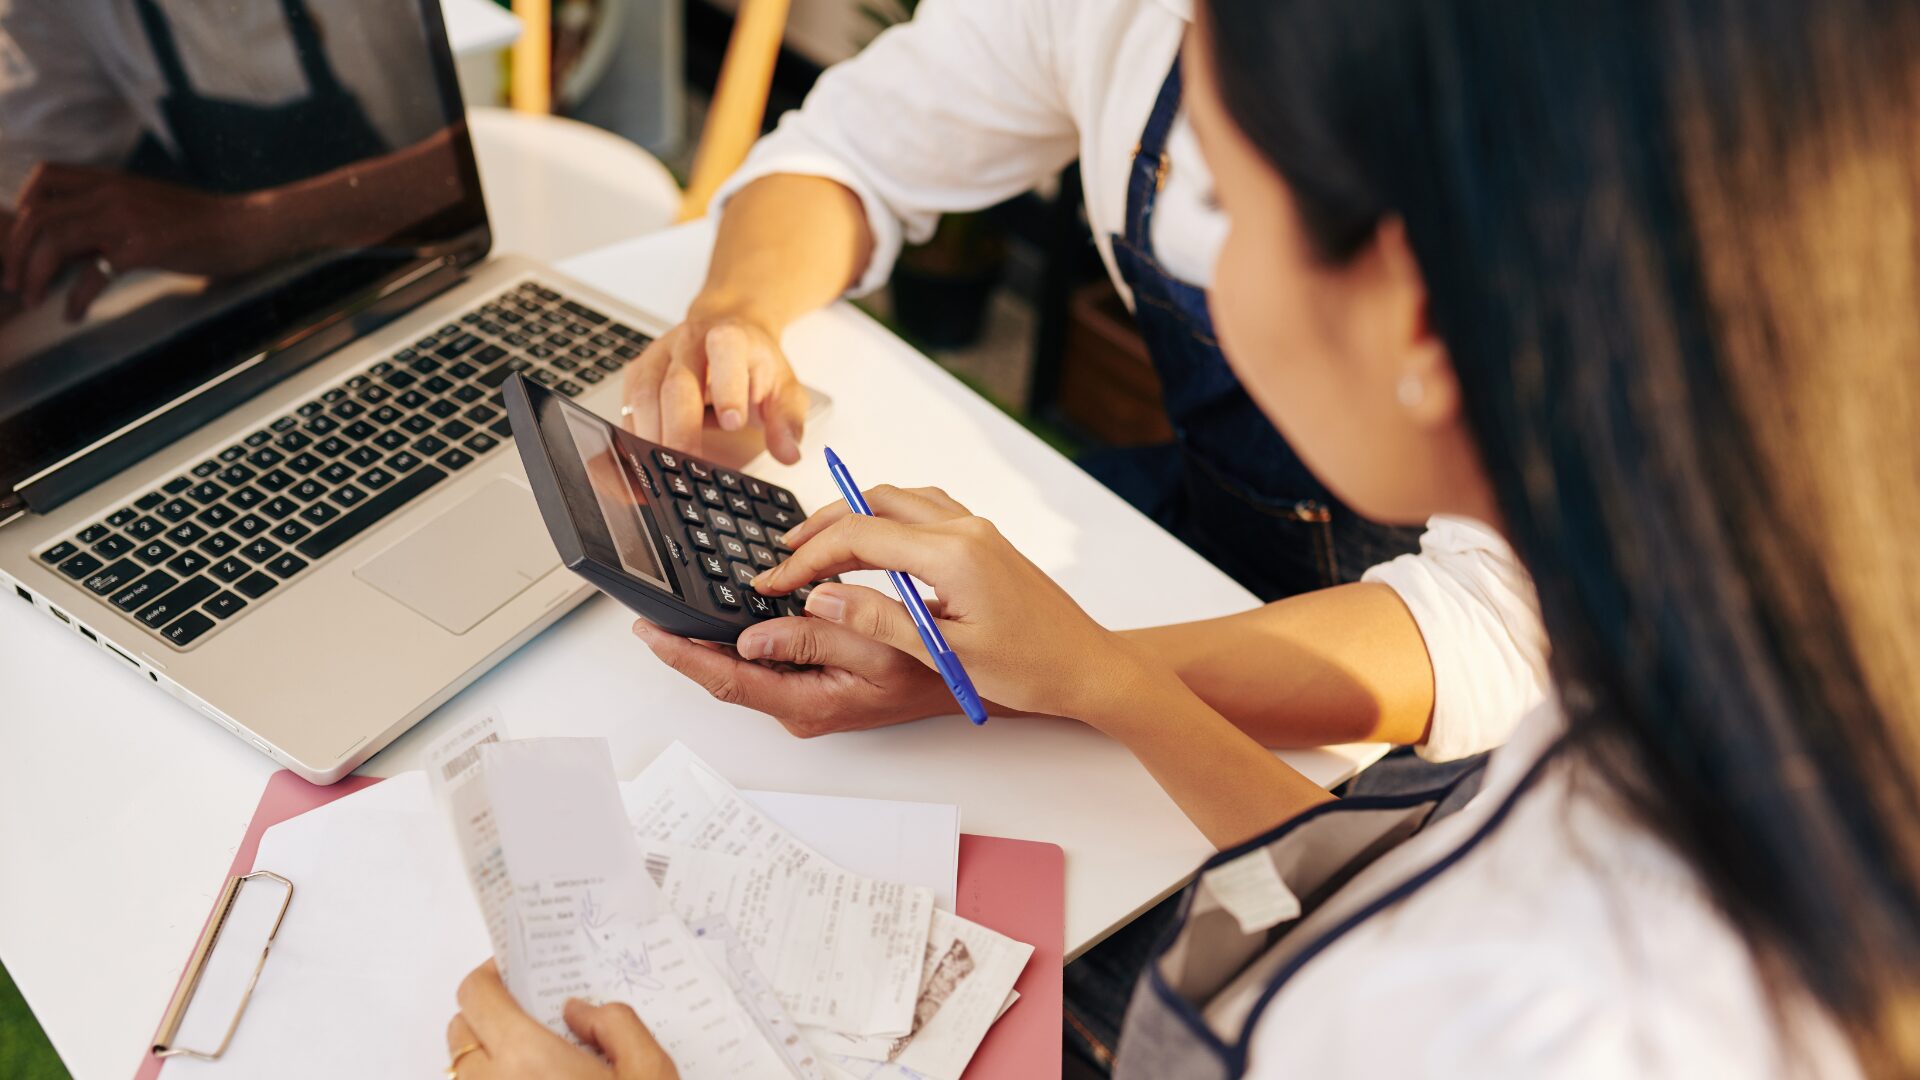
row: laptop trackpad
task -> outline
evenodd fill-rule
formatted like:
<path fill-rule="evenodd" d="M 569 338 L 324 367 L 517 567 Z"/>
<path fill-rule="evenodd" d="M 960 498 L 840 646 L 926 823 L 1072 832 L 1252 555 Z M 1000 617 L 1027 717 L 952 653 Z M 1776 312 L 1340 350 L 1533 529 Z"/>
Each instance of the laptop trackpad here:
<path fill-rule="evenodd" d="M 492 482 L 357 569 L 355 576 L 454 634 L 463 634 L 561 564 L 529 489 L 504 476 Z"/>

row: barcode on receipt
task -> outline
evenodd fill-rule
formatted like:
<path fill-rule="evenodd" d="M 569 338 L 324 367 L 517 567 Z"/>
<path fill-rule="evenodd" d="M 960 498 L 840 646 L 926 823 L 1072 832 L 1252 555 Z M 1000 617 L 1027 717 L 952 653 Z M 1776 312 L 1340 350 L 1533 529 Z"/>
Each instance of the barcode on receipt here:
<path fill-rule="evenodd" d="M 450 781 L 456 776 L 473 765 L 477 760 L 481 747 L 487 743 L 498 741 L 498 734 L 490 733 L 483 738 L 459 754 L 443 763 L 443 780 Z"/>

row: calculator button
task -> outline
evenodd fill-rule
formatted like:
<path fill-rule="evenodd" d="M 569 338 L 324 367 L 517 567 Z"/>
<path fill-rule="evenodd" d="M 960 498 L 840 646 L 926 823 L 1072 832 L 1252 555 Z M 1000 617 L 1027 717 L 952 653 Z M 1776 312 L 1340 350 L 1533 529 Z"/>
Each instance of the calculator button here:
<path fill-rule="evenodd" d="M 792 554 L 793 550 L 787 542 L 788 531 L 769 528 L 766 530 L 768 543 L 777 552 L 784 554 Z"/>
<path fill-rule="evenodd" d="M 750 517 L 754 515 L 754 507 L 752 501 L 742 493 L 734 493 L 726 495 L 726 504 L 729 510 L 737 516 Z"/>
<path fill-rule="evenodd" d="M 227 619 L 246 606 L 247 602 L 232 591 L 223 591 L 204 604 L 204 610 L 221 619 Z"/>
<path fill-rule="evenodd" d="M 133 544 L 124 537 L 117 535 L 108 535 L 93 547 L 95 553 L 105 558 L 116 558 L 131 550 Z"/>
<path fill-rule="evenodd" d="M 746 609 L 754 618 L 763 619 L 779 617 L 782 613 L 778 605 L 774 600 L 754 592 L 747 592 L 746 597 Z"/>
<path fill-rule="evenodd" d="M 737 474 L 725 469 L 718 469 L 715 473 L 716 477 L 723 488 L 732 492 L 741 492 L 743 489 L 741 477 Z"/>
<path fill-rule="evenodd" d="M 765 543 L 767 539 L 767 530 L 749 515 L 743 515 L 738 517 L 736 521 L 739 531 L 739 535 L 750 543 Z"/>
<path fill-rule="evenodd" d="M 654 456 L 661 469 L 670 472 L 678 472 L 681 467 L 679 455 L 664 449 L 655 449 Z"/>
<path fill-rule="evenodd" d="M 717 605 L 727 609 L 738 610 L 741 606 L 740 590 L 728 582 L 714 582 L 711 587 L 712 594 Z"/>
<path fill-rule="evenodd" d="M 747 545 L 735 537 L 727 535 L 719 535 L 718 539 L 722 550 L 727 556 L 744 562 L 751 557 Z"/>
<path fill-rule="evenodd" d="M 142 568 L 132 560 L 123 559 L 90 576 L 84 583 L 89 590 L 99 595 L 106 595 L 134 580 L 143 572 Z"/>
<path fill-rule="evenodd" d="M 729 575 L 728 565 L 725 560 L 716 554 L 703 554 L 700 558 L 703 571 L 710 577 L 720 580 L 725 580 Z"/>
<path fill-rule="evenodd" d="M 103 561 L 88 553 L 81 552 L 74 555 L 59 566 L 59 571 L 71 579 L 78 580 L 93 574 L 103 567 Z"/>
<path fill-rule="evenodd" d="M 703 526 L 707 525 L 706 517 L 694 502 L 676 501 L 675 508 L 682 520 L 691 525 L 698 526 Z"/>
<path fill-rule="evenodd" d="M 718 486 L 710 483 L 697 484 L 697 492 L 700 499 L 711 507 L 724 508 L 726 503 Z"/>
<path fill-rule="evenodd" d="M 770 569 L 777 565 L 779 561 L 770 549 L 762 545 L 755 544 L 748 547 L 754 563 L 762 569 Z"/>
<path fill-rule="evenodd" d="M 712 479 L 713 471 L 711 467 L 703 463 L 689 459 L 683 459 L 687 473 L 698 481 L 706 481 Z"/>
<path fill-rule="evenodd" d="M 185 647 L 214 626 L 213 621 L 202 613 L 195 611 L 186 614 L 162 631 L 162 635 L 176 646 Z"/>
<path fill-rule="evenodd" d="M 797 512 L 784 509 L 777 506 L 761 506 L 759 516 L 761 521 L 768 526 L 785 531 L 790 530 L 801 522 L 802 518 Z"/>
<path fill-rule="evenodd" d="M 770 501 L 771 496 L 769 487 L 763 482 L 749 477 L 743 478 L 744 488 L 749 497 L 757 501 L 765 502 Z"/>
<path fill-rule="evenodd" d="M 734 581 L 745 589 L 750 589 L 753 581 L 758 572 L 754 568 L 743 562 L 730 562 L 729 567 Z"/>
<path fill-rule="evenodd" d="M 805 613 L 804 604 L 796 601 L 789 597 L 779 599 L 779 606 L 783 614 L 790 617 L 804 617 Z"/>
<path fill-rule="evenodd" d="M 694 497 L 693 488 L 684 477 L 676 474 L 668 474 L 665 478 L 666 487 L 671 493 L 681 498 L 690 499 Z"/>
<path fill-rule="evenodd" d="M 737 535 L 737 528 L 735 520 L 728 514 L 718 509 L 708 512 L 708 522 L 715 532 L 731 535 Z"/>
<path fill-rule="evenodd" d="M 63 541 L 39 555 L 42 561 L 51 564 L 57 564 L 69 558 L 80 550 L 78 546 L 71 542 Z"/>
<path fill-rule="evenodd" d="M 690 527 L 686 532 L 691 543 L 702 552 L 713 552 L 717 550 L 717 543 L 711 531 L 702 527 Z"/>

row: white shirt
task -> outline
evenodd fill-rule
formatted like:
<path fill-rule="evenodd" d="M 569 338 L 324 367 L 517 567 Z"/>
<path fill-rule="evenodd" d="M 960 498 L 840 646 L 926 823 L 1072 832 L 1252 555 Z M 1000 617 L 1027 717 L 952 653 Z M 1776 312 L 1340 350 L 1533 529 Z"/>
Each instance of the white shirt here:
<path fill-rule="evenodd" d="M 1272 1000 L 1250 1039 L 1249 1075 L 1442 1077 L 1852 1077 L 1860 1074 L 1850 1049 L 1822 1012 L 1803 1000 L 1787 1003 L 1795 1043 L 1790 1051 L 1746 945 L 1713 904 L 1690 866 L 1561 759 L 1553 764 L 1495 831 L 1457 864 L 1405 899 L 1369 919 L 1305 965 Z M 1492 755 L 1482 790 L 1470 804 L 1380 858 L 1345 887 L 1333 904 L 1383 893 L 1451 852 L 1486 821 L 1565 726 L 1545 665 L 1548 653 L 1527 577 L 1497 534 L 1469 521 L 1435 518 L 1418 554 L 1403 557 L 1368 574 L 1397 588 L 1430 644 L 1436 669 L 1435 744 L 1452 749 L 1511 738 Z M 1257 962 L 1205 1010 L 1215 1027 L 1235 1031 L 1267 981 Z M 1317 929 L 1312 915 L 1297 933 Z"/>
<path fill-rule="evenodd" d="M 846 185 L 861 198 L 876 243 L 873 258 L 855 292 L 868 291 L 886 282 L 903 243 L 927 240 L 942 213 L 986 208 L 1029 189 L 1079 158 L 1088 217 L 1099 253 L 1130 304 L 1131 297 L 1114 268 L 1109 235 L 1123 232 L 1131 157 L 1188 25 L 1191 0 L 924 0 L 912 22 L 889 29 L 858 55 L 827 70 L 799 110 L 788 113 L 715 197 L 716 209 L 748 182 L 776 172 L 826 177 Z M 1208 203 L 1212 185 L 1183 110 L 1168 137 L 1169 175 L 1156 205 L 1151 239 L 1156 257 L 1172 274 L 1204 288 L 1226 223 Z"/>
<path fill-rule="evenodd" d="M 0 201 L 10 206 L 31 167 L 43 161 L 98 166 L 122 165 L 147 130 L 170 145 L 172 139 L 159 107 L 168 87 L 131 0 L 0 0 Z M 375 130 L 395 149 L 410 145 L 441 127 L 446 112 L 431 72 L 417 5 L 389 0 L 306 0 L 327 57 L 341 83 L 356 95 Z M 265 105 L 286 104 L 309 95 L 279 0 L 258 0 L 213 4 L 195 0 L 155 0 L 170 26 L 192 90 L 205 97 Z"/>

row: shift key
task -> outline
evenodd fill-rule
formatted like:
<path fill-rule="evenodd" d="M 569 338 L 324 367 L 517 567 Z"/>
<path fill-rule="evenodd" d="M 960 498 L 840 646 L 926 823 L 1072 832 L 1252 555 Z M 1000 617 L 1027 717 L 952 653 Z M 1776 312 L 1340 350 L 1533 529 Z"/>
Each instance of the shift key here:
<path fill-rule="evenodd" d="M 137 618 L 147 626 L 157 629 L 165 625 L 184 612 L 193 608 L 216 592 L 216 585 L 208 578 L 201 576 L 190 580 L 139 611 Z"/>

